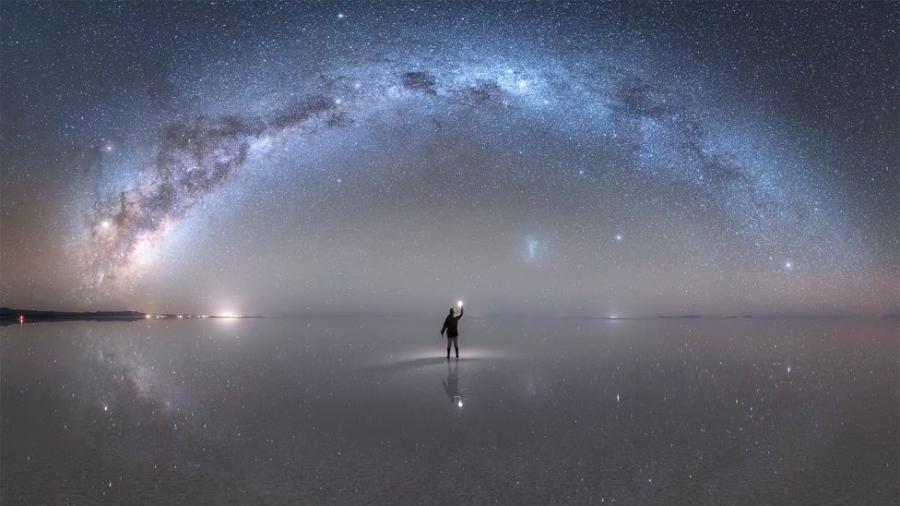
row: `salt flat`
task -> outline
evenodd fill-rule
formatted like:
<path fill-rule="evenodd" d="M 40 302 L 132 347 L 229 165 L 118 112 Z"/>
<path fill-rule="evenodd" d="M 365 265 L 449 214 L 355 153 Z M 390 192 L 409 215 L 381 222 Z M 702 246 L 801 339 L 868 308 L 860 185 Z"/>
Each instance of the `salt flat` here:
<path fill-rule="evenodd" d="M 446 361 L 439 314 L 432 318 L 330 318 L 122 322 L 66 322 L 2 327 L 0 357 L 2 503 L 56 504 L 143 503 L 242 504 L 326 503 L 685 504 L 898 504 L 898 325 L 896 321 L 819 319 L 641 320 L 466 318 L 461 323 L 461 359 Z"/>

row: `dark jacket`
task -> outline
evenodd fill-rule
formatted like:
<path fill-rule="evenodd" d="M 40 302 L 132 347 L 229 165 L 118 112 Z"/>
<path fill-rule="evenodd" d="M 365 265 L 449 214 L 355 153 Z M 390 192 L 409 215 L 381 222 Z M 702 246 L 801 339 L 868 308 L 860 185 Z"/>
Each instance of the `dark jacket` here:
<path fill-rule="evenodd" d="M 448 314 L 441 330 L 442 335 L 446 330 L 446 334 L 448 338 L 453 338 L 458 337 L 458 320 L 463 317 L 464 310 L 461 306 L 460 311 L 458 316 Z"/>

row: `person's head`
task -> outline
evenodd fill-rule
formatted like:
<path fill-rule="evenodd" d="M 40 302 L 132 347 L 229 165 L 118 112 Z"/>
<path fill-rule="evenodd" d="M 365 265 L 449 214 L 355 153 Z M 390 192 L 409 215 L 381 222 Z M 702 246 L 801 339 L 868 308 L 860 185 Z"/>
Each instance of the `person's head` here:
<path fill-rule="evenodd" d="M 454 309 L 452 306 L 449 310 L 449 315 L 452 316 L 454 315 Z"/>

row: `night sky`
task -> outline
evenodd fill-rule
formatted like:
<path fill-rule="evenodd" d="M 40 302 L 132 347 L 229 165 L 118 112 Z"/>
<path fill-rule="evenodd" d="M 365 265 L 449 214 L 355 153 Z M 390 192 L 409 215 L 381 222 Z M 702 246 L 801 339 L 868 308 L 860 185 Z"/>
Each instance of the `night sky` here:
<path fill-rule="evenodd" d="M 473 315 L 508 314 L 619 316 L 696 313 L 879 314 L 896 309 L 900 287 L 900 116 L 898 112 L 897 3 L 520 4 L 516 3 L 367 4 L 2 2 L 1 144 L 0 148 L 0 304 L 14 307 L 262 314 L 437 314 L 462 297 Z"/>

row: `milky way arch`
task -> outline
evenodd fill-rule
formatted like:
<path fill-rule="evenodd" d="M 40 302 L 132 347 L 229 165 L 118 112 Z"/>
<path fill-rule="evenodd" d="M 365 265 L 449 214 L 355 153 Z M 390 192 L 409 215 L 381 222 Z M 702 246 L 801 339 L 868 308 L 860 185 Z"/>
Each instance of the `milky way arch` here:
<path fill-rule="evenodd" d="M 318 77 L 312 90 L 287 106 L 263 115 L 200 116 L 162 128 L 150 177 L 97 204 L 90 215 L 83 250 L 94 285 L 108 285 L 140 272 L 141 257 L 147 248 L 161 240 L 166 229 L 189 216 L 204 198 L 222 189 L 252 158 L 252 147 L 259 143 L 281 142 L 294 135 L 312 135 L 323 129 L 341 128 L 354 122 L 385 115 L 384 110 L 415 107 L 410 100 L 453 109 L 467 108 L 487 116 L 505 109 L 531 110 L 557 107 L 578 93 L 593 105 L 590 113 L 577 113 L 588 125 L 581 130 L 629 160 L 628 168 L 664 182 L 688 185 L 738 223 L 741 233 L 756 235 L 756 242 L 774 242 L 773 230 L 789 228 L 815 234 L 827 243 L 836 240 L 832 230 L 811 218 L 802 203 L 792 197 L 792 193 L 778 167 L 760 170 L 711 140 L 701 116 L 687 101 L 633 73 L 602 68 L 591 71 L 570 71 L 559 62 L 532 70 L 471 65 L 446 68 L 440 71 L 409 68 L 397 71 L 398 63 L 386 61 L 336 75 Z"/>

